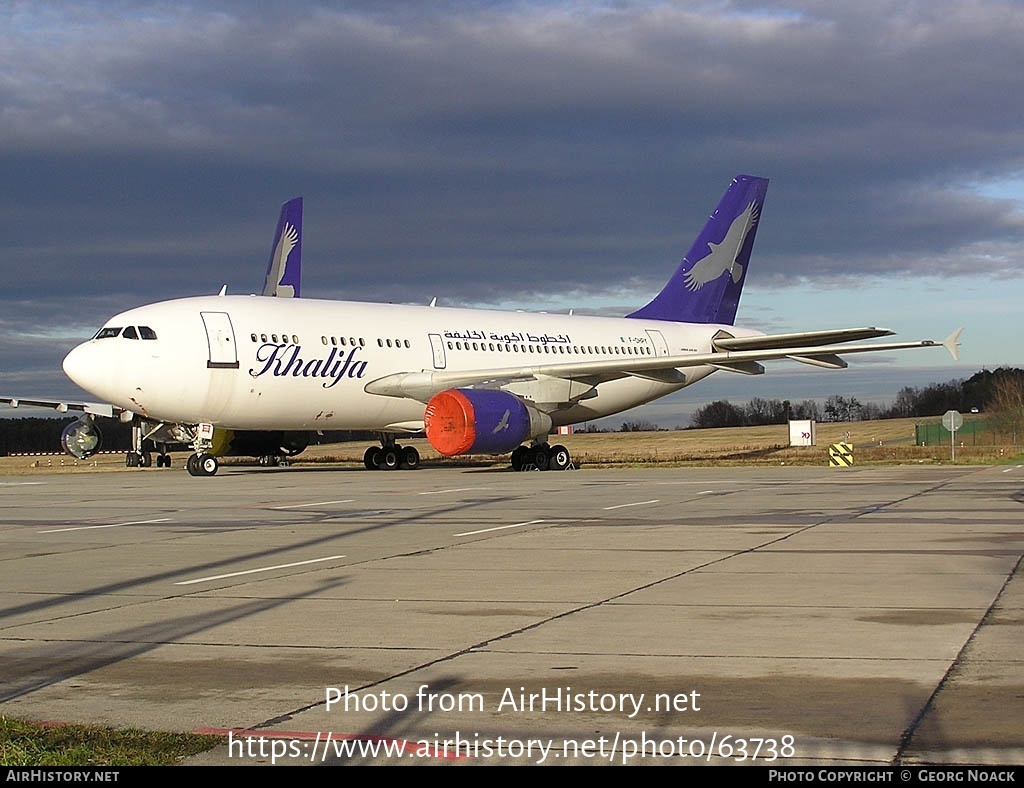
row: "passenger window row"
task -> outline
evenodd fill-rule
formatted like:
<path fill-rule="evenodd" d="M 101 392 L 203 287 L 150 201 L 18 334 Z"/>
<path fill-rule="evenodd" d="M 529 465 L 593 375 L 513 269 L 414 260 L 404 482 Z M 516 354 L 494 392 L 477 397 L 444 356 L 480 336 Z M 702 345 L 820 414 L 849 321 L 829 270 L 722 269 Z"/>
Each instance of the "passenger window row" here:
<path fill-rule="evenodd" d="M 322 345 L 337 347 L 366 347 L 366 339 L 362 337 L 327 336 L 322 335 L 321 339 Z M 250 338 L 253 343 L 261 342 L 265 343 L 270 342 L 275 344 L 284 343 L 300 344 L 298 336 L 294 334 L 290 335 L 286 333 L 281 334 L 251 333 Z M 407 339 L 377 338 L 378 347 L 399 348 L 412 348 L 411 342 Z"/>
<path fill-rule="evenodd" d="M 449 350 L 462 350 L 507 352 L 514 353 L 588 355 L 608 356 L 613 355 L 653 355 L 651 347 L 636 345 L 590 346 L 562 345 L 564 344 L 525 345 L 500 343 L 448 341 L 447 346 Z"/>
<path fill-rule="evenodd" d="M 274 333 L 270 334 L 262 333 L 258 335 L 255 333 L 250 333 L 252 343 L 261 342 L 265 343 L 270 342 L 274 344 L 285 343 L 299 344 L 299 339 L 297 335 L 284 333 L 280 335 Z"/>
<path fill-rule="evenodd" d="M 336 347 L 365 347 L 366 343 L 364 338 L 347 337 L 321 336 L 323 345 L 330 345 Z"/>
<path fill-rule="evenodd" d="M 377 341 L 378 347 L 397 348 L 411 348 L 411 342 L 407 339 L 404 340 L 387 338 L 386 339 L 378 338 Z"/>

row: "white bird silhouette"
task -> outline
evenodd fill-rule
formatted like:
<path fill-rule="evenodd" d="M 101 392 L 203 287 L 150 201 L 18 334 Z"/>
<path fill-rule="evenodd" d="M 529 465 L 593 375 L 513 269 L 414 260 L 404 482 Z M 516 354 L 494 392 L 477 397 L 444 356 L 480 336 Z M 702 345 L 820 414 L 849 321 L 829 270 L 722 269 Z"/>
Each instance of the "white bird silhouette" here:
<path fill-rule="evenodd" d="M 298 232 L 292 224 L 285 224 L 279 242 L 274 252 L 273 262 L 267 277 L 267 285 L 274 281 L 273 295 L 280 297 L 294 297 L 294 287 L 287 285 L 282 285 L 281 281 L 286 271 L 286 262 L 293 248 L 297 245 L 299 236 Z M 265 286 L 264 293 L 266 294 L 269 288 Z"/>
<path fill-rule="evenodd" d="M 753 201 L 743 212 L 734 219 L 721 243 L 708 243 L 710 253 L 694 264 L 684 275 L 684 281 L 688 290 L 695 291 L 729 271 L 734 283 L 739 282 L 743 274 L 743 265 L 736 261 L 748 234 L 758 220 L 758 209 Z"/>
<path fill-rule="evenodd" d="M 509 429 L 510 410 L 507 409 L 503 415 L 501 420 L 497 426 L 492 430 L 492 434 L 496 434 L 501 431 Z"/>

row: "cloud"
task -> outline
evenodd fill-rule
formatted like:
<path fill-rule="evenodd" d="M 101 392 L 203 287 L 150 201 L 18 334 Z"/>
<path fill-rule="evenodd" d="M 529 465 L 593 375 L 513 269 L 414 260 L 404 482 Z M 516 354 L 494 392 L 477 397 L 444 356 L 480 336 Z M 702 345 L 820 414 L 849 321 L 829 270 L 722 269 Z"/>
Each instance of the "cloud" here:
<path fill-rule="evenodd" d="M 0 247 L 5 299 L 36 300 L 44 320 L 112 301 L 119 309 L 159 298 L 213 292 L 226 280 L 234 293 L 260 286 L 278 204 L 297 193 L 306 196 L 304 294 L 344 298 L 542 306 L 574 293 L 589 303 L 639 304 L 661 287 L 733 174 L 744 171 L 773 178 L 749 285 L 779 289 L 809 281 L 844 287 L 857 280 L 902 282 L 915 274 L 1020 281 L 1017 252 L 1024 238 L 1020 199 L 988 195 L 979 184 L 1011 181 L 1024 173 L 1024 106 L 1013 98 L 1024 93 L 1024 9 L 1000 0 L 836 4 L 797 0 L 785 3 L 542 2 L 350 3 L 301 2 L 269 8 L 243 3 L 12 3 L 0 14 L 0 179 Z"/>

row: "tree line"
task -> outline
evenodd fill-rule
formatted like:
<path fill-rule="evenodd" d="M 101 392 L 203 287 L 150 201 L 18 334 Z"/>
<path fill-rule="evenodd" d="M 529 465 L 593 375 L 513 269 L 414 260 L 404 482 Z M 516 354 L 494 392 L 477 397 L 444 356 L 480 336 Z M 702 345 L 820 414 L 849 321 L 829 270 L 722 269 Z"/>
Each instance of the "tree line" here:
<path fill-rule="evenodd" d="M 984 411 L 996 419 L 1010 423 L 1022 417 L 1024 401 L 1024 369 L 1002 367 L 995 370 L 982 370 L 966 379 L 930 384 L 921 388 L 905 387 L 900 390 L 894 403 L 887 407 L 874 403 L 861 403 L 856 398 L 833 394 L 821 404 L 814 400 L 805 400 L 795 404 L 787 400 L 769 400 L 754 398 L 744 405 L 735 405 L 725 400 L 715 401 L 698 409 L 690 420 L 693 428 L 752 426 L 784 423 L 791 419 L 812 419 L 816 421 L 837 422 L 899 418 L 920 418 L 938 416 L 949 410 L 965 412 Z"/>
<path fill-rule="evenodd" d="M 61 451 L 61 437 L 63 430 L 77 419 L 73 417 L 58 418 L 42 417 L 0 418 L 0 456 L 27 453 L 56 453 Z M 99 418 L 94 421 L 102 434 L 102 451 L 127 452 L 132 446 L 131 425 L 115 419 Z M 332 443 L 355 440 L 376 440 L 376 434 L 368 431 L 337 430 L 311 434 L 310 443 Z"/>
<path fill-rule="evenodd" d="M 64 429 L 78 419 L 74 418 L 23 417 L 25 418 L 0 418 L 0 456 L 22 453 L 52 453 L 61 451 L 61 436 Z M 127 451 L 131 444 L 131 426 L 114 419 L 98 419 L 96 422 L 102 434 L 102 448 Z"/>

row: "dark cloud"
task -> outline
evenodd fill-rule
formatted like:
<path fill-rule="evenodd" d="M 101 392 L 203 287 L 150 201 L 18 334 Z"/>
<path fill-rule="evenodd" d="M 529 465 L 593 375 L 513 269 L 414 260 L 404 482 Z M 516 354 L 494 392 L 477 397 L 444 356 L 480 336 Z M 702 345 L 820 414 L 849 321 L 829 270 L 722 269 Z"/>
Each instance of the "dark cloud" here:
<path fill-rule="evenodd" d="M 842 285 L 855 273 L 876 280 L 910 275 L 1018 277 L 1024 226 L 1018 202 L 983 197 L 975 186 L 1024 171 L 1024 11 L 1009 1 L 838 4 L 796 0 L 788 3 L 295 3 L 267 8 L 246 3 L 12 3 L 0 12 L 0 233 L 6 314 L 33 300 L 41 323 L 94 328 L 112 311 L 149 300 L 214 291 L 226 280 L 235 293 L 259 288 L 278 204 L 297 193 L 306 196 L 304 293 L 341 298 L 541 305 L 553 294 L 571 293 L 617 305 L 660 287 L 734 173 L 745 171 L 773 178 L 750 285 L 778 287 L 807 280 Z"/>

